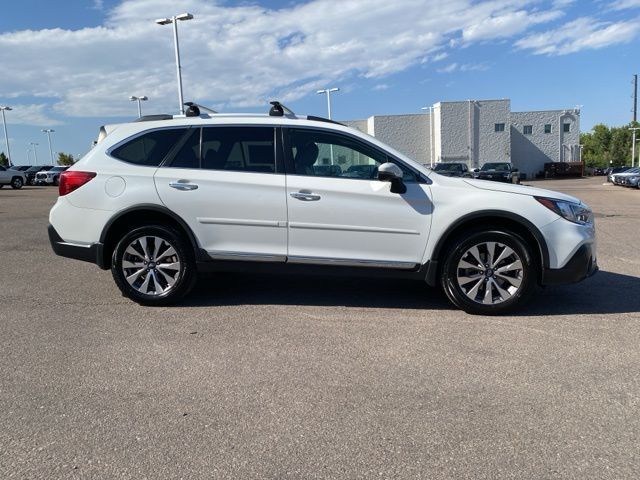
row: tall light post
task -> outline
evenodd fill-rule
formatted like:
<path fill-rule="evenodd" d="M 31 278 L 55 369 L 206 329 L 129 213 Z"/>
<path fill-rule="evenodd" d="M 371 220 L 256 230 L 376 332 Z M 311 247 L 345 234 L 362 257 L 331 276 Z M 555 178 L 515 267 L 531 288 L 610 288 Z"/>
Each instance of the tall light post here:
<path fill-rule="evenodd" d="M 35 142 L 30 142 L 31 147 L 32 146 L 35 158 L 35 165 L 38 165 L 37 150 L 37 148 L 36 148 L 39 144 Z"/>
<path fill-rule="evenodd" d="M 51 133 L 55 132 L 55 130 L 51 129 L 42 129 L 42 133 L 43 132 L 47 135 L 48 139 L 48 143 L 50 154 L 51 164 L 54 165 L 54 161 L 52 148 L 51 137 Z"/>
<path fill-rule="evenodd" d="M 640 129 L 639 127 L 634 127 L 628 129 L 632 130 L 632 152 L 631 165 L 633 168 L 635 161 L 635 155 L 636 135 L 636 131 Z"/>
<path fill-rule="evenodd" d="M 11 107 L 7 106 L 0 106 L 0 110 L 2 113 L 2 117 L 4 129 L 4 133 L 7 151 L 7 155 L 9 166 L 13 165 L 12 164 L 10 150 L 6 124 L 5 111 L 11 111 L 12 109 Z"/>
<path fill-rule="evenodd" d="M 327 101 L 328 117 L 330 119 L 332 118 L 331 109 L 331 93 L 339 91 L 339 88 L 330 88 L 328 89 L 323 89 L 317 90 L 316 94 L 326 94 Z"/>
<path fill-rule="evenodd" d="M 129 99 L 131 101 L 137 101 L 138 113 L 138 118 L 142 117 L 141 110 L 141 102 L 143 101 L 147 101 L 149 97 L 145 96 L 130 96 Z"/>
<path fill-rule="evenodd" d="M 184 13 L 169 18 L 159 19 L 155 21 L 157 24 L 162 25 L 173 24 L 176 65 L 178 85 L 179 107 L 180 113 L 184 115 L 184 102 L 182 86 L 181 68 L 178 36 L 177 21 L 183 21 L 190 20 L 194 18 L 192 14 L 188 13 Z"/>

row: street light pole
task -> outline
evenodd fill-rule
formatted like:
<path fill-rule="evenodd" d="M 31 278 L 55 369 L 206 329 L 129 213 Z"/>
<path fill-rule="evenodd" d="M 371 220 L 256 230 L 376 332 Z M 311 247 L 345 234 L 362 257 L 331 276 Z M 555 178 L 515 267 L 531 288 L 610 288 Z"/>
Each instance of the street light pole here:
<path fill-rule="evenodd" d="M 331 106 L 331 97 L 330 95 L 331 93 L 339 91 L 339 88 L 331 88 L 327 89 L 323 89 L 317 90 L 316 94 L 326 94 L 327 101 L 328 119 L 332 119 Z"/>
<path fill-rule="evenodd" d="M 145 96 L 130 96 L 129 99 L 131 101 L 137 101 L 138 113 L 138 118 L 142 117 L 141 108 L 141 102 L 143 101 L 147 101 L 149 97 Z"/>
<path fill-rule="evenodd" d="M 162 25 L 173 24 L 174 41 L 176 64 L 176 68 L 178 84 L 178 88 L 179 106 L 180 114 L 184 114 L 184 103 L 182 83 L 180 58 L 178 34 L 177 21 L 183 21 L 190 20 L 194 18 L 192 14 L 185 13 L 168 18 L 155 20 L 157 24 Z"/>
<path fill-rule="evenodd" d="M 4 129 L 4 133 L 7 151 L 7 155 L 9 166 L 13 165 L 12 164 L 9 143 L 6 124 L 5 111 L 11 111 L 12 109 L 11 107 L 7 106 L 0 106 L 0 110 L 2 113 L 2 117 Z"/>
<path fill-rule="evenodd" d="M 38 165 L 37 148 L 36 148 L 39 144 L 35 142 L 30 142 L 30 144 L 33 148 L 35 159 L 35 165 Z"/>
<path fill-rule="evenodd" d="M 56 131 L 52 129 L 42 129 L 42 132 L 46 133 L 48 138 L 48 142 L 50 154 L 51 164 L 54 165 L 53 153 L 52 149 L 51 138 L 51 133 L 55 132 Z"/>
<path fill-rule="evenodd" d="M 635 153 L 636 135 L 636 131 L 640 129 L 639 127 L 635 127 L 633 128 L 628 128 L 633 131 L 632 132 L 632 150 L 631 167 L 634 167 L 635 159 Z"/>

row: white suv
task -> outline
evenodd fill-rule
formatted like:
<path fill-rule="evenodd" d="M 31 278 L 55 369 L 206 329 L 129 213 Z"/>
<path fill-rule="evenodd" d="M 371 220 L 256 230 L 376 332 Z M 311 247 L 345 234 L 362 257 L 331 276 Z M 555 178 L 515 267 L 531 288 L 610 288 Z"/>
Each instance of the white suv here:
<path fill-rule="evenodd" d="M 346 126 L 316 117 L 299 118 L 276 103 L 268 115 L 201 114 L 192 106 L 185 116 L 151 116 L 132 123 L 102 127 L 96 147 L 60 177 L 59 198 L 50 213 L 49 238 L 56 254 L 92 262 L 110 271 L 124 295 L 146 306 L 168 304 L 186 295 L 194 284 L 198 271 L 263 270 L 413 278 L 432 286 L 441 285 L 452 303 L 470 313 L 498 314 L 510 311 L 532 295 L 537 286 L 577 282 L 597 272 L 592 210 L 573 197 L 537 188 L 438 175 L 374 138 Z"/>

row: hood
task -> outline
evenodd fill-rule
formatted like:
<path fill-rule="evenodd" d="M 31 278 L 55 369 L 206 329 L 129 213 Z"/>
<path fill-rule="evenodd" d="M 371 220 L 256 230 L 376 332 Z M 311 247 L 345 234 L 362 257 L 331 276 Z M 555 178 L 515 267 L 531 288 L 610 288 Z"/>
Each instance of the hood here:
<path fill-rule="evenodd" d="M 546 197 L 577 203 L 581 203 L 581 201 L 575 197 L 551 190 L 537 188 L 528 186 L 472 179 L 462 179 L 465 183 L 473 187 L 486 190 L 524 195 Z"/>

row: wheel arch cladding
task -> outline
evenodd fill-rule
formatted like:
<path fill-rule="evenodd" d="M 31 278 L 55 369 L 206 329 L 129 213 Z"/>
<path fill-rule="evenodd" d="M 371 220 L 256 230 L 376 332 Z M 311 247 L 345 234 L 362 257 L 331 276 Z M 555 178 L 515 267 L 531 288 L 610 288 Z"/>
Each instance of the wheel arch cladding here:
<path fill-rule="evenodd" d="M 532 250 L 538 265 L 538 282 L 541 282 L 544 269 L 549 267 L 549 256 L 547 244 L 541 232 L 528 220 L 516 214 L 495 210 L 470 213 L 460 218 L 450 225 L 438 241 L 431 256 L 431 263 L 439 267 L 428 269 L 426 281 L 429 285 L 437 285 L 444 258 L 448 251 L 453 239 L 470 230 L 506 230 L 518 235 L 525 241 L 533 246 Z"/>
<path fill-rule="evenodd" d="M 166 208 L 155 205 L 140 205 L 123 211 L 113 218 L 105 225 L 100 238 L 100 242 L 104 245 L 102 255 L 100 267 L 104 269 L 110 268 L 112 254 L 120 238 L 134 228 L 145 225 L 164 225 L 172 228 L 186 239 L 188 243 L 192 247 L 196 260 L 200 259 L 201 253 L 195 236 L 187 224 L 179 217 Z"/>

